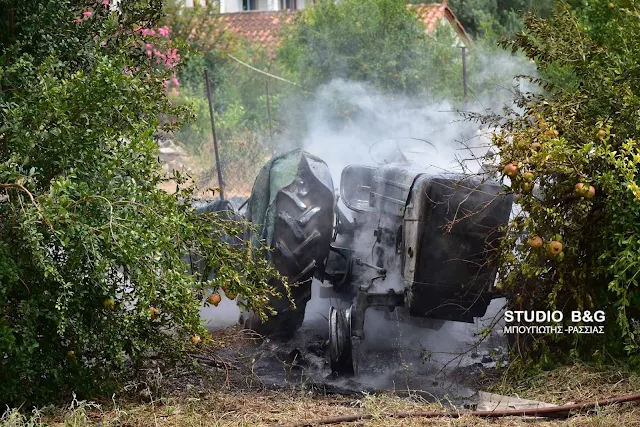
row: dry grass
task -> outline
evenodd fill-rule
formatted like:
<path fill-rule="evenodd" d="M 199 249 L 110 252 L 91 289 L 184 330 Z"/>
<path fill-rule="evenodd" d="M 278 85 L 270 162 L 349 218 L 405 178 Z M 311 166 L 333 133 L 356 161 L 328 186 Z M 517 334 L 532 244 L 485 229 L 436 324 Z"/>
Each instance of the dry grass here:
<path fill-rule="evenodd" d="M 253 393 L 238 395 L 220 392 L 214 392 L 204 398 L 186 397 L 177 397 L 147 404 L 125 405 L 113 408 L 81 405 L 73 410 L 61 411 L 55 414 L 40 415 L 39 422 L 32 425 L 75 426 L 90 426 L 99 423 L 103 426 L 255 426 L 286 425 L 340 415 L 361 414 L 373 414 L 375 419 L 351 423 L 343 423 L 338 425 L 405 426 L 442 425 L 461 426 L 486 426 L 491 425 L 514 426 L 529 426 L 534 420 L 518 418 L 486 419 L 464 416 L 457 419 L 443 418 L 413 418 L 397 419 L 378 415 L 398 411 L 421 411 L 438 409 L 439 405 L 391 396 L 369 396 L 355 401 L 341 397 L 314 397 L 300 394 L 274 393 Z M 568 420 L 535 420 L 537 425 L 550 426 L 625 426 L 640 425 L 640 419 L 637 413 L 619 408 L 604 409 L 593 415 L 575 417 Z M 22 427 L 28 425 L 20 423 L 9 424 Z"/>
<path fill-rule="evenodd" d="M 232 389 L 184 392 L 144 403 L 132 401 L 91 403 L 76 401 L 71 407 L 41 411 L 30 421 L 15 412 L 6 414 L 0 425 L 4 427 L 20 427 L 48 425 L 63 426 L 248 426 L 289 425 L 302 421 L 353 414 L 370 414 L 375 417 L 370 420 L 339 424 L 354 426 L 486 426 L 490 425 L 511 426 L 528 426 L 533 423 L 544 426 L 640 426 L 640 407 L 629 404 L 601 408 L 590 414 L 576 416 L 568 420 L 550 420 L 517 418 L 487 419 L 465 416 L 456 419 L 446 418 L 412 418 L 398 419 L 379 415 L 398 412 L 447 410 L 451 407 L 446 403 L 429 403 L 417 396 L 401 397 L 390 395 L 369 395 L 359 398 L 335 396 L 326 396 L 296 391 L 260 391 L 243 392 Z M 539 377 L 529 385 L 517 385 L 523 389 L 519 396 L 560 404 L 604 398 L 639 391 L 640 377 L 620 369 L 602 370 L 577 365 L 558 369 Z"/>
<path fill-rule="evenodd" d="M 526 398 L 534 399 L 556 404 L 564 404 L 591 401 L 640 392 L 640 375 L 630 371 L 626 368 L 621 366 L 607 366 L 599 369 L 583 365 L 578 364 L 571 366 L 561 367 L 549 372 L 541 374 L 521 384 L 509 385 L 505 381 L 496 389 Z"/>

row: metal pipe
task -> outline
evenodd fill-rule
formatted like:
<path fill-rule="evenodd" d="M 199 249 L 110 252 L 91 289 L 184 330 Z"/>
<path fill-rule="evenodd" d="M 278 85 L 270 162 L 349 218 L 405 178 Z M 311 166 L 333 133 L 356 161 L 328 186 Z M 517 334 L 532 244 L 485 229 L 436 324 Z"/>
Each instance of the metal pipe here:
<path fill-rule="evenodd" d="M 212 131 L 214 148 L 216 166 L 218 178 L 219 190 L 220 196 L 220 200 L 224 200 L 224 185 L 220 163 L 218 146 L 215 127 L 214 111 L 212 95 L 208 71 L 205 67 L 204 72 L 207 92 L 208 100 Z"/>
<path fill-rule="evenodd" d="M 357 265 L 367 267 L 373 269 L 379 274 L 386 276 L 387 270 L 383 268 L 371 264 L 364 261 L 360 258 L 356 258 L 355 262 L 356 262 Z"/>

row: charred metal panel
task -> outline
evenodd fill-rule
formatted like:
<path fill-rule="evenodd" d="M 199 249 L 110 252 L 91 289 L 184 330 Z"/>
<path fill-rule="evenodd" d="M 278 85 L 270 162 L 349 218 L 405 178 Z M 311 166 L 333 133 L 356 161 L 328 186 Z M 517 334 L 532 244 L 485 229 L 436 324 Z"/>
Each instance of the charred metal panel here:
<path fill-rule="evenodd" d="M 403 271 L 407 295 L 407 305 L 412 316 L 469 322 L 484 315 L 491 298 L 490 290 L 496 275 L 496 267 L 489 264 L 492 249 L 496 247 L 501 236 L 498 228 L 507 223 L 513 203 L 512 196 L 503 194 L 501 186 L 492 180 L 484 182 L 479 178 L 452 174 L 435 176 L 420 175 L 415 180 L 407 205 L 404 223 Z"/>

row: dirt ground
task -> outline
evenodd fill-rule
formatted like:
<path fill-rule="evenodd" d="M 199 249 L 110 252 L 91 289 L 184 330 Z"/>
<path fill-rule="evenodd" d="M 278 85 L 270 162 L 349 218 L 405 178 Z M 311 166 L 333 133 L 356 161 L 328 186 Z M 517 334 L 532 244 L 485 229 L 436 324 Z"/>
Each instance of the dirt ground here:
<path fill-rule="evenodd" d="M 252 335 L 231 328 L 217 335 L 216 342 L 191 355 L 192 361 L 161 375 L 155 367 L 150 367 L 143 383 L 130 383 L 126 393 L 95 402 L 75 401 L 65 407 L 43 408 L 28 419 L 16 411 L 7 411 L 0 421 L 0 427 L 53 426 L 224 426 L 317 425 L 313 421 L 350 415 L 363 416 L 367 419 L 332 424 L 346 426 L 423 426 L 438 425 L 461 426 L 528 426 L 532 424 L 547 426 L 640 426 L 640 405 L 631 403 L 602 407 L 564 419 L 551 419 L 516 417 L 493 419 L 474 417 L 465 414 L 469 409 L 446 398 L 435 399 L 411 389 L 371 393 L 351 393 L 347 395 L 316 385 L 293 381 L 286 386 L 269 384 L 251 371 L 255 361 L 251 351 L 256 341 Z M 610 366 L 597 368 L 583 365 L 563 367 L 515 382 L 509 381 L 503 373 L 490 368 L 474 379 L 482 390 L 560 405 L 598 400 L 640 392 L 640 376 L 621 367 Z M 456 412 L 459 417 L 395 417 L 399 413 L 427 411 Z M 283 376 L 292 366 L 290 362 L 283 360 Z"/>

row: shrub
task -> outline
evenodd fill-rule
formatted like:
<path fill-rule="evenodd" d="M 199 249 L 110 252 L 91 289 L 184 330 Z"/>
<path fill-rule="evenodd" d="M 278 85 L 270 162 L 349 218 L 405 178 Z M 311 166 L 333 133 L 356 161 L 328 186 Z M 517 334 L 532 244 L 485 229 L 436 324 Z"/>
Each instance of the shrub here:
<path fill-rule="evenodd" d="M 199 304 L 205 291 L 223 285 L 234 293 L 245 296 L 247 305 L 263 314 L 272 288 L 266 282 L 274 273 L 264 259 L 253 255 L 245 245 L 229 246 L 221 241 L 222 234 L 240 235 L 245 226 L 208 215 L 198 216 L 190 204 L 192 189 L 184 188 L 170 196 L 157 188 L 163 182 L 154 135 L 161 125 L 159 116 L 178 119 L 176 126 L 163 126 L 173 131 L 189 111 L 171 105 L 162 86 L 174 71 L 152 61 L 141 47 L 149 40 L 137 30 L 151 28 L 161 15 L 161 2 L 120 1 L 120 14 L 111 12 L 108 1 L 37 0 L 14 3 L 13 22 L 1 18 L 0 61 L 0 289 L 0 400 L 2 404 L 37 404 L 69 397 L 74 390 L 79 396 L 117 389 L 149 357 L 179 356 L 195 335 L 206 337 L 199 318 Z M 190 273 L 183 259 L 190 249 L 205 257 L 215 277 L 210 282 Z"/>
<path fill-rule="evenodd" d="M 581 357 L 595 358 L 626 353 L 634 364 L 640 361 L 640 339 L 638 325 L 640 318 L 640 294 L 638 288 L 640 265 L 639 239 L 640 209 L 637 165 L 640 159 L 637 140 L 640 129 L 637 113 L 640 108 L 637 73 L 640 52 L 638 11 L 632 2 L 621 1 L 610 7 L 607 1 L 593 2 L 589 25 L 583 25 L 567 4 L 561 4 L 550 21 L 538 19 L 531 14 L 526 21 L 526 30 L 506 45 L 536 60 L 545 77 L 537 81 L 546 91 L 538 95 L 521 94 L 518 105 L 523 109 L 491 121 L 503 130 L 493 138 L 500 150 L 499 171 L 509 162 L 517 166 L 519 174 L 511 180 L 510 190 L 518 194 L 521 211 L 509 225 L 501 256 L 501 273 L 504 288 L 513 307 L 522 310 L 543 309 L 564 311 L 566 319 L 570 310 L 606 311 L 605 335 L 562 334 L 539 337 L 521 337 L 526 350 L 548 350 L 557 346 Z M 547 250 L 554 240 L 562 243 L 562 251 L 555 256 Z M 538 235 L 545 244 L 539 249 L 530 247 L 528 239 Z M 553 76 L 561 76 L 561 84 L 553 86 Z"/>

